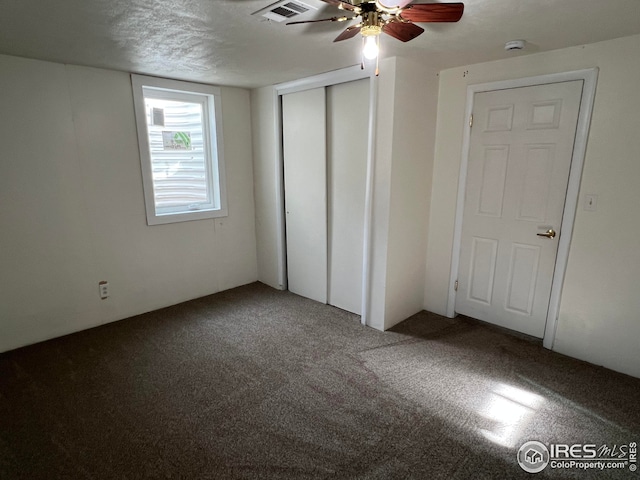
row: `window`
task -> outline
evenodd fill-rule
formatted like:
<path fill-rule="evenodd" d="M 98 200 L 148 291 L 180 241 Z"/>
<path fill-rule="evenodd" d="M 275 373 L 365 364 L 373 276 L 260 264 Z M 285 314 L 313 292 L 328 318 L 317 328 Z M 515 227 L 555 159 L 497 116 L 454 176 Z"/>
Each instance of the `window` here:
<path fill-rule="evenodd" d="M 141 163 L 147 223 L 153 225 L 227 216 L 222 149 L 220 90 L 211 86 L 136 75 L 132 75 L 132 81 Z"/>

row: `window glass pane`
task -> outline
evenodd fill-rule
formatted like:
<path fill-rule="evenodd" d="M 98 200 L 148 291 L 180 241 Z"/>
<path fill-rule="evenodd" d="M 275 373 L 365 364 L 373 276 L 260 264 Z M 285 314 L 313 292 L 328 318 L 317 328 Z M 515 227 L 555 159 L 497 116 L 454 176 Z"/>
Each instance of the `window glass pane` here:
<path fill-rule="evenodd" d="M 218 140 L 222 138 L 220 91 L 219 87 L 137 75 L 131 75 L 133 92 L 147 223 L 153 225 L 225 217 L 228 213 L 226 198 L 224 159 L 222 147 Z"/>
<path fill-rule="evenodd" d="M 203 107 L 202 103 L 150 98 L 145 95 L 145 107 L 147 120 L 156 213 L 177 208 L 181 210 L 197 210 L 212 203 L 212 197 L 208 180 L 206 142 L 203 133 Z"/>

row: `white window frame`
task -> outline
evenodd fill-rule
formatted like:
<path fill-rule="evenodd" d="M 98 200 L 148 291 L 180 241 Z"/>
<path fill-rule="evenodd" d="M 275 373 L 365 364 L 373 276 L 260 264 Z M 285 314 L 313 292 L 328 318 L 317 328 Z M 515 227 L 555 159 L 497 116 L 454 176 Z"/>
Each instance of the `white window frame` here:
<path fill-rule="evenodd" d="M 143 185 L 147 221 L 147 225 L 155 225 L 224 217 L 228 215 L 227 207 L 225 173 L 223 152 L 222 117 L 220 88 L 209 85 L 132 74 L 131 76 Z M 192 102 L 200 101 L 203 106 L 203 131 L 204 141 L 208 143 L 210 154 L 206 161 L 207 181 L 213 197 L 212 205 L 193 211 L 183 207 L 166 208 L 159 212 L 156 210 L 152 169 L 144 91 L 145 88 L 154 89 L 158 95 L 153 98 L 164 98 L 170 100 L 185 100 Z"/>

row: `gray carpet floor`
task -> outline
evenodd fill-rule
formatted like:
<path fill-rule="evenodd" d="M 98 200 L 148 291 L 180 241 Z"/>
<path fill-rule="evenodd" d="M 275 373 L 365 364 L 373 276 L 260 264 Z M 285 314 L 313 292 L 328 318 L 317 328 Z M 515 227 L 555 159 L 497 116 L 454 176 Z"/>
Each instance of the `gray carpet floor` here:
<path fill-rule="evenodd" d="M 375 479 L 582 478 L 640 478 L 640 474 L 624 470 L 591 471 L 547 469 L 538 474 L 528 474 L 517 465 L 516 452 L 525 441 L 622 445 L 640 441 L 640 380 L 547 351 L 538 343 L 463 317 L 449 319 L 422 312 L 385 333 L 361 326 L 355 315 L 256 283 L 0 355 L 0 479 L 136 479 L 140 478 L 231 479 L 308 479 L 341 478 Z"/>

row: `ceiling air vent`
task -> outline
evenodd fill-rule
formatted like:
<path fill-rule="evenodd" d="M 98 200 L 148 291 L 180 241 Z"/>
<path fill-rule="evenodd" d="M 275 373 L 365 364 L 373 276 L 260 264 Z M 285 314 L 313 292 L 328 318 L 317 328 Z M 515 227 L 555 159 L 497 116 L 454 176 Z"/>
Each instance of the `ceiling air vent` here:
<path fill-rule="evenodd" d="M 318 10 L 316 9 L 317 8 L 297 0 L 285 0 L 273 4 L 252 14 L 253 15 L 259 15 L 271 20 L 278 22 L 286 21 L 310 11 Z"/>

